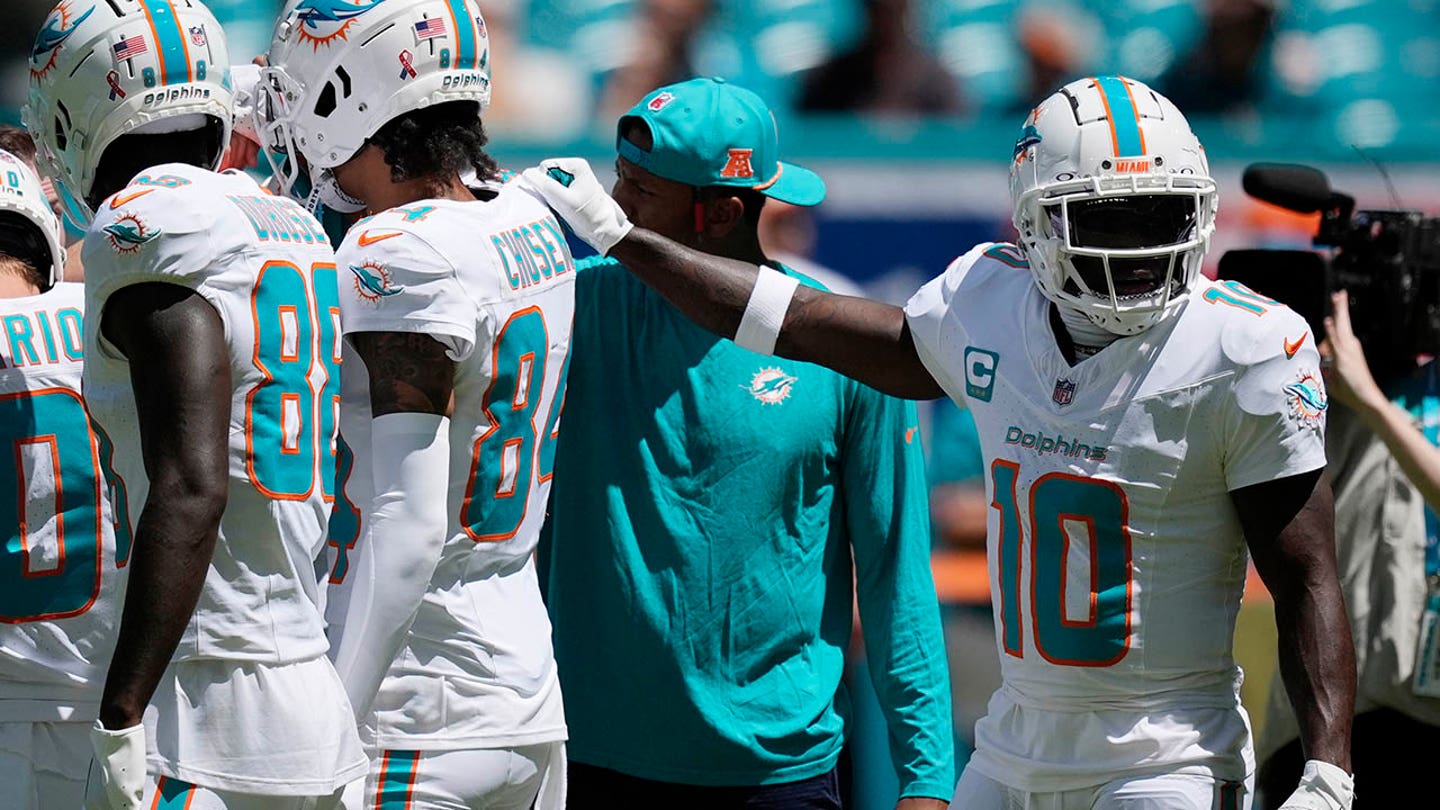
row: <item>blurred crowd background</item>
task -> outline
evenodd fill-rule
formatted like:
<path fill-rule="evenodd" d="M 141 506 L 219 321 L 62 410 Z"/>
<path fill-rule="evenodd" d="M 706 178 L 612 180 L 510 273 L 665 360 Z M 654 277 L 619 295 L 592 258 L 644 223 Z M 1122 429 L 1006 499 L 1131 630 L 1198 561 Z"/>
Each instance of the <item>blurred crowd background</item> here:
<path fill-rule="evenodd" d="M 611 164 L 616 117 L 655 86 L 697 75 L 720 76 L 761 93 L 778 113 L 786 157 L 819 169 L 833 189 L 827 203 L 815 212 L 787 212 L 773 236 L 885 298 L 902 298 L 969 244 L 1008 235 L 1007 163 L 1020 122 L 1036 102 L 1071 78 L 1102 72 L 1125 73 L 1164 92 L 1186 112 L 1210 155 L 1223 193 L 1213 264 L 1228 247 L 1308 242 L 1310 222 L 1258 207 L 1240 193 L 1238 174 L 1250 160 L 1300 161 L 1326 167 L 1338 187 L 1356 195 L 1361 206 L 1436 209 L 1440 131 L 1440 0 L 483 0 L 492 49 L 494 104 L 485 116 L 494 152 L 506 165 L 522 166 L 547 155 L 576 154 Z M 27 90 L 26 57 L 51 0 L 4 0 L 4 25 L 0 27 L 0 120 L 16 121 Z M 227 33 L 237 63 L 264 51 L 280 0 L 208 0 Z"/>
<path fill-rule="evenodd" d="M 491 41 L 494 101 L 485 118 L 495 156 L 512 169 L 558 154 L 581 155 L 609 171 L 616 117 L 656 86 L 697 75 L 720 76 L 761 93 L 778 113 L 784 156 L 818 170 L 831 188 L 826 203 L 813 210 L 769 204 L 763 233 L 770 253 L 843 288 L 899 302 L 977 241 L 1010 238 L 1007 165 L 1022 120 L 1035 103 L 1073 77 L 1116 71 L 1149 83 L 1180 105 L 1205 145 L 1221 190 L 1221 215 L 1208 263 L 1212 276 L 1225 250 L 1249 247 L 1308 247 L 1318 220 L 1261 204 L 1241 191 L 1240 174 L 1251 161 L 1285 161 L 1316 165 L 1364 208 L 1409 208 L 1440 215 L 1440 0 L 628 0 L 481 0 Z M 961 765 L 967 757 L 969 732 L 998 680 L 983 558 L 985 502 L 973 422 L 948 402 L 926 408 L 923 432 L 931 473 L 936 582 L 945 608 Z M 0 121 L 18 122 L 28 83 L 26 59 L 51 0 L 0 0 Z M 882 726 L 856 648 L 854 669 L 856 808 L 884 807 L 894 796 Z M 1263 590 L 1253 578 L 1237 639 L 1237 656 L 1248 671 L 1244 696 L 1258 730 L 1273 660 L 1274 624 Z M 279 0 L 205 0 L 225 27 L 234 62 L 264 52 Z"/>

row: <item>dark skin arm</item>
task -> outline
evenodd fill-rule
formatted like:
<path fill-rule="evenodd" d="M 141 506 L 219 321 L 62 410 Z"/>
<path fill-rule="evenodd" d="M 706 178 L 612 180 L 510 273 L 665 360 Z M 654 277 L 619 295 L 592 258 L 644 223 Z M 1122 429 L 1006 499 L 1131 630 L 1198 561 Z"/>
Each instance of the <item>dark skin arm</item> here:
<path fill-rule="evenodd" d="M 130 286 L 109 297 L 102 314 L 102 334 L 129 359 L 145 469 L 150 482 L 149 494 L 138 518 L 122 620 L 101 701 L 99 719 L 107 729 L 118 730 L 137 725 L 192 616 L 206 577 L 228 495 L 228 442 L 232 389 L 223 325 L 217 311 L 199 295 L 175 284 L 149 283 Z"/>
<path fill-rule="evenodd" d="M 829 293 L 802 285 L 796 292 L 788 308 L 776 346 L 776 355 L 820 364 L 895 397 L 923 400 L 940 398 L 946 394 L 922 364 L 901 307 L 866 299 Z M 643 228 L 636 227 L 608 253 L 699 325 L 727 338 L 735 336 L 760 268 L 754 265 L 693 250 Z"/>
<path fill-rule="evenodd" d="M 455 364 L 447 354 L 443 344 L 424 334 L 395 332 L 359 332 L 348 337 L 365 364 L 369 378 L 372 419 L 388 414 L 405 412 L 434 414 L 448 417 L 453 410 L 453 388 Z"/>
<path fill-rule="evenodd" d="M 1254 564 L 1274 600 L 1279 641 L 1280 674 L 1300 725 L 1300 738 L 1305 758 L 1322 760 L 1352 772 L 1350 742 L 1356 687 L 1356 667 L 1349 623 L 1338 578 L 1335 550 L 1333 496 L 1328 478 L 1320 470 L 1234 490 L 1231 495 L 1241 521 Z"/>

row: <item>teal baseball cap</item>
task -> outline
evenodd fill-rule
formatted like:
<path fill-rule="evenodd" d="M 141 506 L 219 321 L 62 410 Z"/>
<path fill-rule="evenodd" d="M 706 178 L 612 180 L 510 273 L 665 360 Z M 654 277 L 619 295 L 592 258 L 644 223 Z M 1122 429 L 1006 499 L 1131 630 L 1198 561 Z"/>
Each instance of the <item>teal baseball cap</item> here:
<path fill-rule="evenodd" d="M 618 120 L 617 151 L 622 158 L 660 177 L 698 187 L 727 186 L 752 189 L 772 198 L 799 206 L 814 206 L 823 201 L 827 190 L 823 181 L 815 172 L 779 159 L 778 129 L 771 110 L 757 94 L 718 78 L 698 78 L 656 89 Z M 628 120 L 643 120 L 653 137 L 653 147 L 647 152 L 622 137 Z"/>

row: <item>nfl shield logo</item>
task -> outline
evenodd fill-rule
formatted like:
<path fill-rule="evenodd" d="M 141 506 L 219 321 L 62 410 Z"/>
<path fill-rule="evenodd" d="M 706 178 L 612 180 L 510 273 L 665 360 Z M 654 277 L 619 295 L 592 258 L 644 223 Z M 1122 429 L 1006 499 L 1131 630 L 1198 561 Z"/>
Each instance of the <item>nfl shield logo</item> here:
<path fill-rule="evenodd" d="M 193 26 L 188 29 L 190 37 L 193 43 L 198 46 L 206 46 L 208 39 L 205 30 L 203 26 Z"/>
<path fill-rule="evenodd" d="M 1057 405 L 1064 406 L 1071 404 L 1073 400 L 1076 387 L 1076 383 L 1072 381 L 1064 379 L 1058 379 L 1053 390 L 1052 399 Z"/>

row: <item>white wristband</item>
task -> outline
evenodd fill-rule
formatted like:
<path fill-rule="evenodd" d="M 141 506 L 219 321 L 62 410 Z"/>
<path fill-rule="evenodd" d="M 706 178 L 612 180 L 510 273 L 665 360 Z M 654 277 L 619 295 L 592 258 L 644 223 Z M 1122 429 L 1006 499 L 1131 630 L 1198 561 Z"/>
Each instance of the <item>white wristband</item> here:
<path fill-rule="evenodd" d="M 746 308 L 733 341 L 743 348 L 765 355 L 773 355 L 777 339 L 790 303 L 799 284 L 797 279 L 767 267 L 761 267 Z"/>

